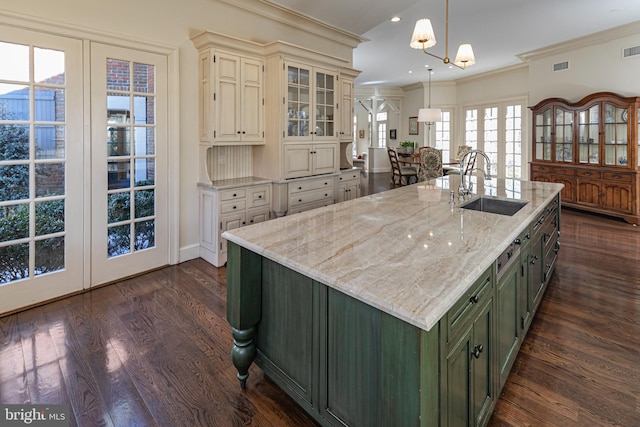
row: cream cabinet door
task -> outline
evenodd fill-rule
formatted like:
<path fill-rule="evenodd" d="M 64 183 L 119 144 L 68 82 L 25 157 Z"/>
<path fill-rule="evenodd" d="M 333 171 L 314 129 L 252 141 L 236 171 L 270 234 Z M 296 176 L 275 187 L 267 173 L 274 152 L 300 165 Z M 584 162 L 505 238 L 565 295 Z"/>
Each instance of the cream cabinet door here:
<path fill-rule="evenodd" d="M 322 145 L 314 145 L 312 152 L 313 168 L 313 174 L 320 174 L 336 172 L 337 170 L 337 150 L 335 144 L 326 144 Z"/>

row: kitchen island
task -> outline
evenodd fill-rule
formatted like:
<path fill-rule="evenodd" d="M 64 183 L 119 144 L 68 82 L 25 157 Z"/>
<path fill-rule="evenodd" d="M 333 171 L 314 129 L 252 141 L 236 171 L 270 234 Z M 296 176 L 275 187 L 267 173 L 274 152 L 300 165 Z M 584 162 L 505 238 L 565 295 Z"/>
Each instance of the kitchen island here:
<path fill-rule="evenodd" d="M 227 276 L 227 317 L 233 329 L 234 345 L 232 359 L 244 388 L 250 364 L 254 361 L 322 425 L 485 425 L 554 267 L 558 251 L 560 184 L 499 179 L 485 181 L 474 177 L 476 195 L 528 201 L 526 205 L 512 216 L 469 210 L 460 207 L 457 177 L 451 176 L 431 182 L 440 189 L 419 195 L 419 185 L 411 185 L 224 233 L 229 242 Z M 449 187 L 455 192 L 452 205 Z"/>

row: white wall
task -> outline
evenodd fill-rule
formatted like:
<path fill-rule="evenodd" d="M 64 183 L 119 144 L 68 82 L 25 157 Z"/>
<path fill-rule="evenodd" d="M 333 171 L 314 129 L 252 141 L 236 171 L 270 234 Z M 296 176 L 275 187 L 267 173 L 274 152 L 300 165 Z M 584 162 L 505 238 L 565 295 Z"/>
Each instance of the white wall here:
<path fill-rule="evenodd" d="M 179 108 L 179 140 L 169 142 L 179 145 L 180 164 L 179 177 L 179 246 L 181 250 L 180 261 L 191 258 L 198 243 L 198 201 L 197 192 L 198 170 L 198 123 L 197 52 L 189 38 L 204 30 L 212 31 L 260 43 L 264 43 L 281 40 L 346 59 L 351 63 L 354 38 L 340 33 L 334 33 L 321 26 L 315 26 L 301 18 L 297 18 L 271 8 L 258 0 L 246 0 L 238 3 L 247 9 L 238 9 L 220 0 L 192 0 L 170 1 L 144 0 L 111 0 L 107 3 L 82 0 L 28 0 L 24 1 L 3 2 L 0 8 L 0 14 L 10 18 L 24 16 L 45 26 L 49 23 L 71 28 L 90 41 L 95 33 L 103 40 L 107 34 L 114 44 L 122 44 L 121 39 L 141 41 L 172 47 L 179 52 L 179 86 L 177 91 Z"/>
<path fill-rule="evenodd" d="M 585 39 L 566 45 L 531 53 L 529 60 L 529 98 L 532 106 L 549 97 L 558 97 L 573 101 L 577 101 L 594 92 L 609 91 L 625 96 L 638 96 L 640 92 L 640 56 L 622 60 L 622 48 L 640 46 L 640 23 L 634 23 L 617 29 L 592 35 Z M 552 71 L 552 64 L 569 61 L 569 69 L 556 72 Z"/>

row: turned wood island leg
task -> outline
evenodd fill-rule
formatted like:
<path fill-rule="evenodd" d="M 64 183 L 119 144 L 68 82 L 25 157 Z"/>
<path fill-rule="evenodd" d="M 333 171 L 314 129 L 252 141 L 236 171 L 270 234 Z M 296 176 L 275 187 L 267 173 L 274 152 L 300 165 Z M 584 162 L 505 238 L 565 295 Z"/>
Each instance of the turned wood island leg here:
<path fill-rule="evenodd" d="M 231 354 L 232 361 L 238 372 L 237 377 L 240 382 L 241 389 L 246 389 L 246 381 L 248 377 L 248 370 L 254 359 L 256 354 L 256 348 L 254 340 L 256 330 L 255 326 L 250 328 L 245 330 L 239 330 L 235 328 L 232 328 L 232 334 L 234 339 L 234 343 Z"/>
<path fill-rule="evenodd" d="M 262 264 L 260 256 L 233 243 L 228 241 L 227 284 L 227 319 L 231 326 L 234 340 L 234 345 L 231 352 L 231 359 L 238 372 L 237 376 L 240 382 L 241 388 L 245 389 L 248 376 L 248 370 L 256 355 L 255 335 L 257 326 L 261 319 L 262 311 L 261 303 L 262 295 L 262 285 L 261 272 Z"/>

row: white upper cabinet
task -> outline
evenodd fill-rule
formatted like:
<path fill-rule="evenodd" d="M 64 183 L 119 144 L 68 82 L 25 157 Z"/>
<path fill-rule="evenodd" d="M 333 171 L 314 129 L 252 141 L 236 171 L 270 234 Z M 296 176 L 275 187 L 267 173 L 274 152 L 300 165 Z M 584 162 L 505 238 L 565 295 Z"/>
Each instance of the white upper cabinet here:
<path fill-rule="evenodd" d="M 264 127 L 264 80 L 265 68 L 261 45 L 229 38 L 215 33 L 204 32 L 191 39 L 199 52 L 199 113 L 200 143 L 207 145 L 264 145 L 265 132 Z"/>
<path fill-rule="evenodd" d="M 340 141 L 346 141 L 351 142 L 354 140 L 353 127 L 354 105 L 354 83 L 355 77 L 359 74 L 354 69 L 352 73 L 345 70 L 340 75 L 340 99 L 339 112 L 340 116 L 339 129 L 339 137 Z"/>
<path fill-rule="evenodd" d="M 264 66 L 262 61 L 221 52 L 214 52 L 213 56 L 215 89 L 213 95 L 213 141 L 218 142 L 237 142 L 262 143 L 264 139 L 263 120 L 263 72 Z"/>

